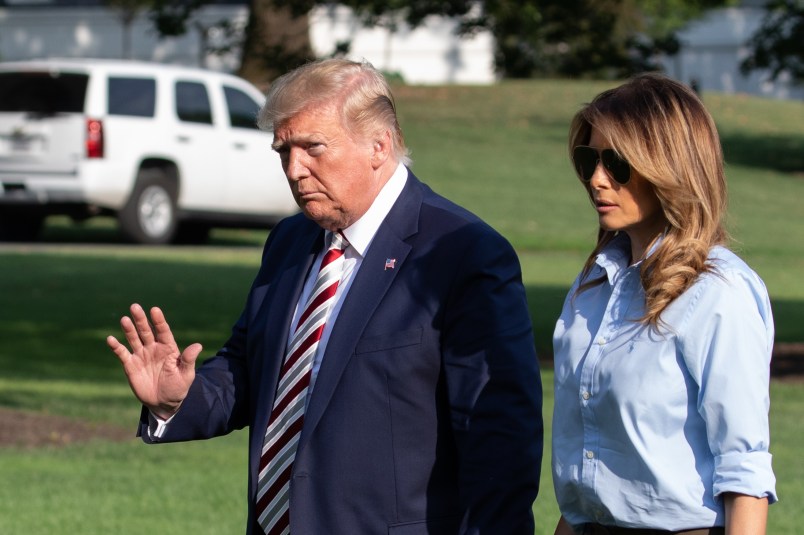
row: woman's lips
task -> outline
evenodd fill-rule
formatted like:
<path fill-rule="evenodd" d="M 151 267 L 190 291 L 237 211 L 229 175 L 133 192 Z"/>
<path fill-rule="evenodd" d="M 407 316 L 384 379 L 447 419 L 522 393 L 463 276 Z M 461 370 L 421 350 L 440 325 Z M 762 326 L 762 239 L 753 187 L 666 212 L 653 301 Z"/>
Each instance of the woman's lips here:
<path fill-rule="evenodd" d="M 601 200 L 596 200 L 595 203 L 596 208 L 599 213 L 606 213 L 611 211 L 616 208 L 616 204 L 607 201 Z"/>

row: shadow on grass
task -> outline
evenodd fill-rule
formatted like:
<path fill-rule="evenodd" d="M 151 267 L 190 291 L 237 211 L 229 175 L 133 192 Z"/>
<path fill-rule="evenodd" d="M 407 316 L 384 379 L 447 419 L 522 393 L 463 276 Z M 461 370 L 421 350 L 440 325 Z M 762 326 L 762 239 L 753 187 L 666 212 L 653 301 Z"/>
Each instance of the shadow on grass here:
<path fill-rule="evenodd" d="M 158 258 L 116 257 L 117 248 L 103 249 L 91 254 L 71 255 L 48 252 L 4 252 L 0 256 L 0 340 L 0 368 L 5 379 L 84 381 L 117 381 L 121 378 L 119 364 L 104 343 L 106 335 L 120 336 L 119 318 L 127 313 L 130 303 L 137 302 L 148 308 L 157 304 L 163 309 L 180 346 L 200 341 L 205 347 L 202 357 L 211 355 L 224 343 L 244 304 L 247 293 L 257 269 L 258 250 L 253 262 L 243 263 L 243 257 L 252 254 L 247 252 L 237 256 L 237 262 L 217 262 L 219 251 L 204 248 L 181 255 L 167 248 Z M 539 358 L 546 362 L 552 361 L 552 336 L 567 290 L 563 286 L 529 285 L 526 290 Z M 778 300 L 773 303 L 779 341 L 804 342 L 804 300 Z"/>
<path fill-rule="evenodd" d="M 76 243 L 99 244 L 136 245 L 128 242 L 118 228 L 116 219 L 109 217 L 96 217 L 83 222 L 75 222 L 65 216 L 52 216 L 47 218 L 43 229 L 37 242 L 52 244 Z M 210 233 L 209 240 L 202 245 L 241 247 L 262 246 L 270 229 L 243 229 L 213 228 Z M 170 247 L 179 247 L 187 245 L 199 246 L 197 244 L 174 244 Z"/>
<path fill-rule="evenodd" d="M 38 252 L 0 255 L 0 271 L 5 275 L 0 281 L 0 365 L 4 378 L 80 381 L 103 381 L 120 378 L 119 363 L 106 346 L 105 337 L 110 334 L 120 336 L 119 318 L 128 312 L 129 303 L 137 302 L 148 308 L 157 304 L 163 309 L 179 343 L 185 345 L 197 341 L 204 345 L 206 355 L 214 352 L 226 339 L 239 314 L 256 271 L 256 266 L 205 263 L 204 259 L 217 253 L 202 251 L 197 262 L 191 258 L 171 260 L 171 249 L 166 248 L 163 259 L 136 259 L 115 257 L 115 249 L 99 249 L 97 255 L 70 255 Z"/>
<path fill-rule="evenodd" d="M 804 135 L 745 135 L 733 134 L 720 135 L 726 161 L 730 163 L 760 168 L 773 169 L 781 172 L 792 173 L 798 173 L 804 179 Z"/>
<path fill-rule="evenodd" d="M 775 338 L 777 342 L 788 343 L 804 343 L 804 300 L 786 299 L 779 299 L 773 298 L 772 305 L 776 334 Z"/>
<path fill-rule="evenodd" d="M 776 331 L 773 358 L 771 364 L 772 376 L 776 378 L 789 378 L 804 379 L 804 300 L 772 299 L 772 308 L 774 316 Z"/>
<path fill-rule="evenodd" d="M 250 285 L 257 270 L 258 252 L 254 253 L 254 266 L 205 262 L 216 254 L 215 250 L 198 249 L 192 252 L 199 259 L 171 257 L 173 250 L 167 247 L 163 256 L 158 259 L 118 257 L 113 249 L 97 249 L 97 254 L 73 256 L 48 252 L 0 253 L 0 271 L 6 274 L 0 282 L 0 366 L 6 378 L 38 378 L 76 380 L 103 380 L 117 377 L 119 365 L 105 346 L 105 336 L 119 334 L 119 318 L 127 313 L 130 303 L 137 302 L 146 307 L 157 305 L 163 308 L 179 343 L 184 345 L 197 341 L 205 345 L 204 355 L 212 354 L 226 339 L 243 306 Z M 539 357 L 550 360 L 552 353 L 552 334 L 567 288 L 556 286 L 528 286 L 527 293 Z"/>

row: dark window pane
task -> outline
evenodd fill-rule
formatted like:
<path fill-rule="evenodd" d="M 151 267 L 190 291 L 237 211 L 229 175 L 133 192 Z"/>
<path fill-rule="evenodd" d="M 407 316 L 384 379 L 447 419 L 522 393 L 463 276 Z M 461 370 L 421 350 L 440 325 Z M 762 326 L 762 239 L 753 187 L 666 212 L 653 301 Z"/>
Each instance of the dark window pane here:
<path fill-rule="evenodd" d="M 49 72 L 5 72 L 0 74 L 0 112 L 29 112 L 49 115 L 62 112 L 78 113 L 83 111 L 88 78 L 87 74 L 80 74 Z"/>
<path fill-rule="evenodd" d="M 228 109 L 230 122 L 231 126 L 241 128 L 257 129 L 256 120 L 261 105 L 256 102 L 247 94 L 240 90 L 233 88 L 224 86 L 224 91 Z"/>
<path fill-rule="evenodd" d="M 144 78 L 134 78 L 110 77 L 108 91 L 108 114 L 113 115 L 119 115 L 143 117 L 153 117 L 155 112 L 156 86 L 155 80 Z"/>
<path fill-rule="evenodd" d="M 183 121 L 208 124 L 212 124 L 212 114 L 208 94 L 206 88 L 202 83 L 192 82 L 177 82 L 175 95 L 176 101 L 176 109 L 179 119 Z"/>

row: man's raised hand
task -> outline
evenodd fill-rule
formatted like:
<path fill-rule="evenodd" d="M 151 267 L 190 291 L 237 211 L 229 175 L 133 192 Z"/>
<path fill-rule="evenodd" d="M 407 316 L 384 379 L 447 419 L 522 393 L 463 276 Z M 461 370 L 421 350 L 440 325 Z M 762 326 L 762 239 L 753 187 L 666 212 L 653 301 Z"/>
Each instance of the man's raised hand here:
<path fill-rule="evenodd" d="M 151 308 L 149 321 L 143 308 L 136 303 L 130 306 L 131 317 L 125 316 L 119 321 L 128 344 L 128 348 L 113 336 L 108 336 L 106 340 L 108 345 L 121 362 L 132 390 L 137 398 L 157 417 L 166 419 L 175 414 L 187 394 L 195 376 L 195 362 L 202 349 L 201 344 L 195 343 L 180 351 L 162 311 L 157 307 Z"/>

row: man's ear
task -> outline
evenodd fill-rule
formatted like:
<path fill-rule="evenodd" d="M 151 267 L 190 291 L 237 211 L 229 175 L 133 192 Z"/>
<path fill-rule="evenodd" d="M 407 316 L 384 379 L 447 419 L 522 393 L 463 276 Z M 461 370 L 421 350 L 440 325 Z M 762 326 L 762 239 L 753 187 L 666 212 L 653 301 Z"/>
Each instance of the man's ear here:
<path fill-rule="evenodd" d="M 371 163 L 373 168 L 377 169 L 383 165 L 392 155 L 392 143 L 390 130 L 384 130 L 379 137 L 374 139 L 371 149 Z"/>

